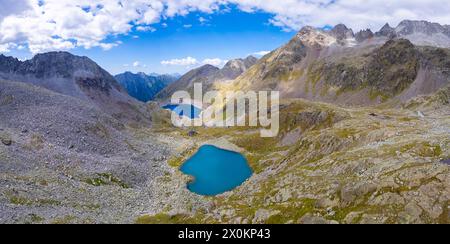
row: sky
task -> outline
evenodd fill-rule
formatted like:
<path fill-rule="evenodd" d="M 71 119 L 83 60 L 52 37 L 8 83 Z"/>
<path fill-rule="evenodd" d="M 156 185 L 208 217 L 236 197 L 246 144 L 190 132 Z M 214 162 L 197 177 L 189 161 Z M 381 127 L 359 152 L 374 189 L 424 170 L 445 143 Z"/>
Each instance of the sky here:
<path fill-rule="evenodd" d="M 301 27 L 308 25 L 321 28 L 343 23 L 355 31 L 368 28 L 376 31 L 387 22 L 394 26 L 404 19 L 419 20 L 426 20 L 443 24 L 450 24 L 450 5 L 447 0 L 205 0 L 18 0 L 0 0 L 0 53 L 23 60 L 31 58 L 34 54 L 51 51 L 69 51 L 77 55 L 88 56 L 112 74 L 117 74 L 125 71 L 154 73 L 184 73 L 193 68 L 206 64 L 222 67 L 227 60 L 253 55 L 259 57 L 289 41 Z"/>

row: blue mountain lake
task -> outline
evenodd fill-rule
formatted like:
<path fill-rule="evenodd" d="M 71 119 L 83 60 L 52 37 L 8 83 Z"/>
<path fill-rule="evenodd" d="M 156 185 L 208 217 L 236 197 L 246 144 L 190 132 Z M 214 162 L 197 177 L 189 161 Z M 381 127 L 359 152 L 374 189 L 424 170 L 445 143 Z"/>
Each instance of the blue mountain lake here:
<path fill-rule="evenodd" d="M 162 107 L 165 109 L 170 110 L 180 116 L 185 116 L 191 119 L 200 118 L 200 115 L 202 111 L 201 109 L 193 105 L 189 104 L 170 104 Z"/>
<path fill-rule="evenodd" d="M 232 190 L 244 183 L 253 173 L 244 156 L 236 152 L 225 150 L 209 145 L 205 145 L 200 148 L 197 153 L 184 163 L 180 170 L 186 174 L 194 177 L 194 180 L 188 184 L 188 189 L 191 191 L 200 195 L 212 196 L 224 193 Z"/>

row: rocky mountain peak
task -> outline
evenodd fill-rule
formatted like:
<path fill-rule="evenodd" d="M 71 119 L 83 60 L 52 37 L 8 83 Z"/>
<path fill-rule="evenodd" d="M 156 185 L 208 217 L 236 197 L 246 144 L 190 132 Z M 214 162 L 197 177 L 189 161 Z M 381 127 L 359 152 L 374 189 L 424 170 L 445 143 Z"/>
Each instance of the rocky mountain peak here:
<path fill-rule="evenodd" d="M 335 44 L 343 46 L 352 46 L 356 45 L 355 36 L 353 30 L 348 28 L 342 24 L 338 24 L 332 30 L 327 31 L 309 26 L 304 26 L 296 36 L 296 39 L 300 40 L 305 46 L 317 48 L 326 47 Z M 360 33 L 366 36 L 370 36 L 370 33 Z"/>
<path fill-rule="evenodd" d="M 323 31 L 310 26 L 306 26 L 301 29 L 301 30 L 296 36 L 295 38 L 301 41 L 305 46 L 314 47 L 320 47 L 329 46 L 337 42 L 336 38 L 333 36 Z"/>
<path fill-rule="evenodd" d="M 405 38 L 411 41 L 416 45 L 427 46 L 432 46 L 446 48 L 450 48 L 450 31 L 448 26 L 444 26 L 439 24 L 426 21 L 422 21 L 404 20 L 398 26 L 395 30 L 398 37 Z"/>
<path fill-rule="evenodd" d="M 365 29 L 367 30 L 363 30 L 359 32 L 355 35 L 355 38 L 357 42 L 362 42 L 366 40 L 370 39 L 374 37 L 374 33 L 369 29 Z"/>
<path fill-rule="evenodd" d="M 437 23 L 433 23 L 426 21 L 419 21 L 405 20 L 400 23 L 396 29 L 396 30 L 399 35 L 409 35 L 417 33 L 422 33 L 427 35 L 431 35 L 439 33 L 445 33 L 446 31 L 445 27 Z"/>
<path fill-rule="evenodd" d="M 8 72 L 16 70 L 20 65 L 21 63 L 21 61 L 16 58 L 5 56 L 2 53 L 0 56 L 0 72 Z"/>
<path fill-rule="evenodd" d="M 344 40 L 349 39 L 354 37 L 354 33 L 352 29 L 346 28 L 348 27 L 343 24 L 337 24 L 331 31 L 330 29 L 330 34 L 339 40 Z"/>
<path fill-rule="evenodd" d="M 251 55 L 249 56 L 248 57 L 244 59 L 244 62 L 247 67 L 249 67 L 257 63 L 258 59 L 258 58 L 255 57 Z"/>
<path fill-rule="evenodd" d="M 237 77 L 248 69 L 255 64 L 258 60 L 258 59 L 252 56 L 250 56 L 244 59 L 238 59 L 230 60 L 220 71 L 222 77 L 229 79 L 233 79 Z"/>
<path fill-rule="evenodd" d="M 395 29 L 390 26 L 389 23 L 386 23 L 379 31 L 375 33 L 375 36 L 380 37 L 388 37 L 390 39 L 395 38 L 397 35 Z"/>
<path fill-rule="evenodd" d="M 196 71 L 198 73 L 210 73 L 215 72 L 219 70 L 221 70 L 217 67 L 209 64 L 205 64 L 207 65 L 204 65 L 192 71 Z"/>
<path fill-rule="evenodd" d="M 317 29 L 311 26 L 304 26 L 297 34 L 298 37 L 307 36 L 312 34 L 313 33 L 317 32 Z"/>
<path fill-rule="evenodd" d="M 85 97 L 77 88 L 101 91 L 108 95 L 113 88 L 121 92 L 122 89 L 115 79 L 106 71 L 89 58 L 77 56 L 67 52 L 50 52 L 35 55 L 32 59 L 23 62 L 16 59 L 2 56 L 0 59 L 0 78 L 23 81 L 29 82 L 63 94 L 78 97 Z"/>

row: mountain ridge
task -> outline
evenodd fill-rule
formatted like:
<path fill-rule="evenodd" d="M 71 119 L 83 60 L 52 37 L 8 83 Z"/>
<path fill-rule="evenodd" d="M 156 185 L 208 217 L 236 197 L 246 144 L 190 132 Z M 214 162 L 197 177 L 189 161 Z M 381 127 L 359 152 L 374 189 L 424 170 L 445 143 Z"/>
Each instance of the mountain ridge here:
<path fill-rule="evenodd" d="M 123 121 L 136 121 L 140 123 L 150 123 L 150 118 L 145 107 L 132 97 L 130 97 L 114 77 L 92 60 L 87 57 L 82 57 L 74 55 L 68 52 L 48 52 L 50 53 L 37 54 L 31 60 L 21 61 L 13 57 L 0 56 L 0 79 L 23 82 L 42 87 L 61 94 L 71 96 L 86 101 L 88 101 L 103 109 L 116 118 Z"/>
<path fill-rule="evenodd" d="M 156 99 L 160 101 L 167 102 L 175 91 L 184 90 L 192 93 L 193 89 L 194 83 L 202 83 L 204 92 L 213 88 L 215 83 L 230 80 L 232 80 L 236 78 L 251 67 L 258 61 L 254 56 L 250 56 L 244 59 L 235 59 L 228 61 L 222 69 L 209 64 L 200 67 L 192 70 L 187 73 L 181 77 L 175 82 L 171 84 L 156 95 Z"/>
<path fill-rule="evenodd" d="M 317 101 L 336 103 L 343 105 L 369 105 L 378 104 L 393 99 L 404 101 L 419 95 L 425 95 L 430 94 L 450 84 L 450 78 L 446 72 L 449 68 L 450 52 L 447 48 L 417 45 L 418 39 L 415 35 L 412 41 L 406 38 L 410 32 L 397 34 L 387 23 L 379 32 L 374 33 L 370 30 L 364 30 L 355 34 L 344 25 L 340 24 L 328 31 L 307 26 L 303 28 L 286 44 L 260 59 L 254 66 L 230 83 L 224 84 L 217 84 L 217 88 L 223 92 L 231 90 L 277 90 L 281 92 L 282 98 L 301 98 Z M 433 24 L 428 22 L 419 22 L 418 26 Z M 410 25 L 417 22 L 402 22 Z M 419 28 L 413 28 L 417 31 L 424 31 Z"/>

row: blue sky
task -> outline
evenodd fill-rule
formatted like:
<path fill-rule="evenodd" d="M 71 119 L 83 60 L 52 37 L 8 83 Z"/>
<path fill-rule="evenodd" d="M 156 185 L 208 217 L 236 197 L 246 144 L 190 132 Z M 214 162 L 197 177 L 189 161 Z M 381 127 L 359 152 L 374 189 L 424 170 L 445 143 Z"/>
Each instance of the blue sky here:
<path fill-rule="evenodd" d="M 87 49 L 80 47 L 70 50 L 72 54 L 87 56 L 95 61 L 112 74 L 116 74 L 126 71 L 164 74 L 169 73 L 178 73 L 183 74 L 191 69 L 202 65 L 204 60 L 211 59 L 219 59 L 224 62 L 236 58 L 244 58 L 250 55 L 261 57 L 256 53 L 274 50 L 290 40 L 296 32 L 288 31 L 270 24 L 269 20 L 273 15 L 260 11 L 251 13 L 243 12 L 236 8 L 228 8 L 228 9 L 209 14 L 196 11 L 184 16 L 177 16 L 164 20 L 157 24 L 152 25 L 153 31 L 139 31 L 135 29 L 131 32 L 124 35 L 110 36 L 105 40 L 109 42 L 120 42 L 121 44 L 109 50 L 104 50 L 99 47 Z M 195 58 L 199 64 L 191 65 L 164 65 L 160 62 L 176 59 L 183 59 L 188 57 Z M 28 50 L 13 50 L 8 54 L 25 60 L 33 56 Z"/>
<path fill-rule="evenodd" d="M 113 73 L 122 72 L 126 70 L 162 73 L 183 73 L 194 67 L 199 65 L 206 59 L 219 59 L 224 61 L 236 58 L 246 57 L 262 51 L 272 51 L 291 39 L 295 32 L 286 32 L 277 27 L 269 24 L 270 14 L 260 12 L 256 13 L 246 13 L 235 9 L 230 11 L 208 15 L 198 12 L 194 12 L 186 16 L 177 16 L 154 26 L 156 31 L 141 32 L 134 31 L 125 36 L 121 36 L 111 39 L 120 41 L 124 43 L 108 51 L 97 48 L 90 50 L 78 48 L 72 52 L 81 55 L 86 55 L 95 60 L 109 71 Z M 164 65 L 160 62 L 176 59 L 182 59 L 193 56 L 200 63 L 196 65 Z M 136 62 L 140 62 L 137 67 L 132 66 Z"/>
<path fill-rule="evenodd" d="M 445 0 L 285 0 L 126 0 L 0 0 L 0 53 L 24 59 L 28 59 L 37 53 L 62 50 L 90 57 L 113 74 L 129 70 L 134 72 L 183 73 L 194 67 L 207 63 L 222 65 L 226 60 L 247 56 L 253 53 L 272 50 L 286 43 L 298 30 L 307 25 L 320 28 L 342 23 L 356 31 L 368 28 L 376 31 L 386 23 L 396 26 L 401 20 L 426 20 L 443 24 L 450 24 L 450 4 Z"/>

